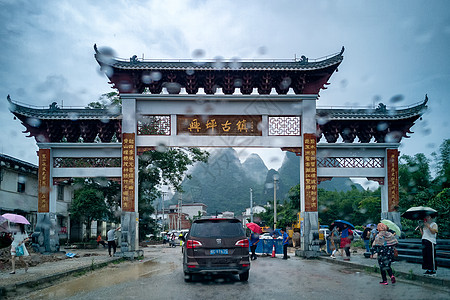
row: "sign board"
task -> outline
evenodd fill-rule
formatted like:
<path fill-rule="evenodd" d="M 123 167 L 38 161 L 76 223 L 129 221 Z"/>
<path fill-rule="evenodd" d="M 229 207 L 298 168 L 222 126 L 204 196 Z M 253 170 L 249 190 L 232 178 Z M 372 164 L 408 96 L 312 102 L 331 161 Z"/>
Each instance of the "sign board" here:
<path fill-rule="evenodd" d="M 309 212 L 313 212 L 317 211 L 317 162 L 316 157 L 317 151 L 316 142 L 316 138 L 315 134 L 303 134 L 304 160 L 304 164 L 305 196 L 305 211 Z"/>
<path fill-rule="evenodd" d="M 49 204 L 50 182 L 50 172 L 51 166 L 50 153 L 50 149 L 39 149 L 38 154 L 39 158 L 38 181 L 38 187 L 39 185 L 38 194 L 38 213 L 49 213 Z"/>
<path fill-rule="evenodd" d="M 398 159 L 399 153 L 397 149 L 387 149 L 387 162 L 388 196 L 388 211 L 391 212 L 396 211 L 399 203 L 399 190 L 398 167 Z"/>
<path fill-rule="evenodd" d="M 262 116 L 250 115 L 244 115 L 240 116 L 234 115 L 193 115 L 195 116 L 177 115 L 177 122 L 178 134 L 201 135 L 218 135 L 247 136 L 262 136 L 261 126 L 257 126 L 262 122 Z"/>
<path fill-rule="evenodd" d="M 135 212 L 135 160 L 136 155 L 135 150 L 135 133 L 123 133 L 122 150 L 122 211 L 126 211 Z"/>

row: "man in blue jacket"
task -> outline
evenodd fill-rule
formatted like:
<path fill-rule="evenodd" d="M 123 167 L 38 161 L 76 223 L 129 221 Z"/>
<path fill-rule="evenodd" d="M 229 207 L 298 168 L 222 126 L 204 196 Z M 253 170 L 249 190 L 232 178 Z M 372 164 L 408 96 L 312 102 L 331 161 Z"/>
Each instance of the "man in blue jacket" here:
<path fill-rule="evenodd" d="M 289 237 L 287 233 L 285 232 L 285 228 L 282 228 L 280 231 L 282 235 L 283 253 L 283 259 L 288 259 L 287 253 L 287 249 L 289 242 Z"/>

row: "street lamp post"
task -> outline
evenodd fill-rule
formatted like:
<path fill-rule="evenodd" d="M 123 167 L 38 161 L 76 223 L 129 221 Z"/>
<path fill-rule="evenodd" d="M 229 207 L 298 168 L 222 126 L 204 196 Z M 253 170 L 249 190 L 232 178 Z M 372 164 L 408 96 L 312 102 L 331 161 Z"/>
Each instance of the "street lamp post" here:
<path fill-rule="evenodd" d="M 253 208 L 252 193 L 252 188 L 250 188 L 250 210 L 251 222 L 253 222 Z"/>
<path fill-rule="evenodd" d="M 276 230 L 277 224 L 277 208 L 276 195 L 277 183 L 278 179 L 278 175 L 275 174 L 273 177 L 274 181 L 274 230 Z"/>
<path fill-rule="evenodd" d="M 165 192 L 162 192 L 162 215 L 163 213 L 162 218 L 162 230 L 164 233 L 165 229 L 165 217 L 164 202 L 164 196 L 169 193 Z"/>

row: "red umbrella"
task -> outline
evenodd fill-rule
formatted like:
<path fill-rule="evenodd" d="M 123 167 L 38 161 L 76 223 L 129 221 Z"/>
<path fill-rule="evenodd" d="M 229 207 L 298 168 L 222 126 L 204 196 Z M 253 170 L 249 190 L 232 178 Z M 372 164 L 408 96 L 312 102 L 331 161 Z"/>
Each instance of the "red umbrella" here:
<path fill-rule="evenodd" d="M 7 213 L 5 214 L 2 215 L 2 216 L 7 219 L 11 222 L 19 224 L 30 224 L 28 220 L 24 217 L 20 215 Z"/>
<path fill-rule="evenodd" d="M 251 222 L 249 223 L 246 224 L 246 225 L 249 229 L 255 233 L 262 233 L 262 230 L 260 226 L 255 223 Z"/>

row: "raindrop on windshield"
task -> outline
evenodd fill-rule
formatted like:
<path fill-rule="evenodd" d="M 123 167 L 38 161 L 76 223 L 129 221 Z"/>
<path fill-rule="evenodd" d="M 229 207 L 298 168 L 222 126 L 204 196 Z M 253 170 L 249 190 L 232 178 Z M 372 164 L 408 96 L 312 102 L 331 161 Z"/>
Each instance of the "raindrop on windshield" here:
<path fill-rule="evenodd" d="M 379 131 L 383 131 L 387 129 L 388 127 L 389 126 L 387 122 L 380 122 L 379 124 L 378 122 L 377 129 Z"/>
<path fill-rule="evenodd" d="M 181 90 L 181 85 L 179 83 L 173 82 L 169 82 L 171 83 L 166 83 L 165 86 L 169 94 L 179 94 Z"/>
<path fill-rule="evenodd" d="M 240 68 L 242 64 L 240 60 L 241 59 L 237 57 L 233 57 L 231 60 L 230 67 L 231 69 L 236 70 Z"/>
<path fill-rule="evenodd" d="M 72 121 L 76 121 L 78 118 L 78 114 L 74 112 L 70 112 L 68 115 L 69 119 Z"/>
<path fill-rule="evenodd" d="M 108 47 L 102 47 L 98 49 L 99 54 L 98 52 L 97 56 L 100 61 L 106 64 L 112 64 L 114 60 L 114 57 L 116 57 L 115 51 L 112 48 Z"/>
<path fill-rule="evenodd" d="M 192 57 L 195 59 L 200 59 L 204 57 L 205 55 L 205 51 L 202 49 L 195 49 L 192 53 Z"/>
<path fill-rule="evenodd" d="M 152 78 L 150 74 L 146 73 L 144 73 L 141 78 L 142 82 L 146 84 L 150 84 L 152 82 Z"/>
<path fill-rule="evenodd" d="M 237 89 L 238 88 L 242 86 L 242 79 L 238 79 L 240 78 L 236 79 L 235 78 L 234 85 Z"/>
<path fill-rule="evenodd" d="M 400 102 L 404 100 L 404 96 L 400 94 L 398 95 L 396 95 L 392 97 L 389 101 L 392 103 L 396 103 Z"/>
<path fill-rule="evenodd" d="M 34 127 L 39 127 L 41 124 L 41 120 L 40 120 L 36 118 L 28 118 L 26 122 L 31 126 Z"/>
<path fill-rule="evenodd" d="M 267 48 L 264 46 L 260 46 L 257 51 L 259 55 L 266 55 L 267 53 Z"/>
<path fill-rule="evenodd" d="M 126 92 L 130 92 L 132 88 L 132 84 L 130 82 L 126 81 L 121 81 L 119 84 L 119 89 L 122 91 Z"/>
<path fill-rule="evenodd" d="M 213 66 L 215 69 L 222 69 L 224 65 L 223 59 L 224 58 L 220 56 L 216 56 L 214 59 Z"/>
<path fill-rule="evenodd" d="M 152 81 L 153 81 L 157 82 L 158 81 L 162 78 L 162 74 L 160 72 L 156 71 L 152 72 L 151 72 L 150 76 Z"/>

